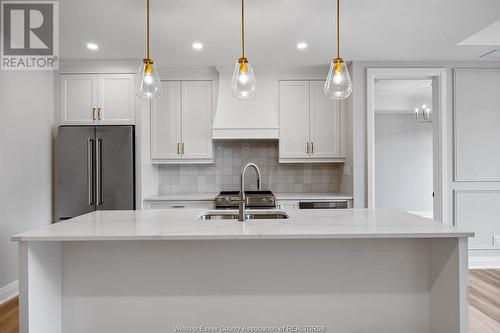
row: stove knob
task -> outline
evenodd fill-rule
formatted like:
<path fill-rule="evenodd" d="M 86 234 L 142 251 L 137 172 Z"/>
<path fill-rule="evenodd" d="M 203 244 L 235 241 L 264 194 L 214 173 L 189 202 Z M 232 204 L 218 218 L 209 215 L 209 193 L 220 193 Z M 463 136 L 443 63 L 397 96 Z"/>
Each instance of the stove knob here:
<path fill-rule="evenodd" d="M 262 198 L 262 202 L 265 203 L 267 203 L 267 199 L 266 198 Z"/>

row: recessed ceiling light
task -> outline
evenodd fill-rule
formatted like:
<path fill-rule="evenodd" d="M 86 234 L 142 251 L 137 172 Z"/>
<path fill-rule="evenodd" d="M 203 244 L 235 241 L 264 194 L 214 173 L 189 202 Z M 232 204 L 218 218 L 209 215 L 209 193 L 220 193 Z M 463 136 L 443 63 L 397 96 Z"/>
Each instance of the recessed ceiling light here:
<path fill-rule="evenodd" d="M 196 50 L 200 50 L 203 49 L 203 44 L 199 42 L 195 42 L 192 44 L 192 48 Z"/>
<path fill-rule="evenodd" d="M 308 45 L 308 44 L 304 42 L 301 42 L 297 44 L 297 49 L 302 50 L 306 49 Z"/>
<path fill-rule="evenodd" d="M 98 50 L 99 46 L 95 43 L 92 43 L 90 42 L 86 44 L 87 48 L 90 50 Z"/>

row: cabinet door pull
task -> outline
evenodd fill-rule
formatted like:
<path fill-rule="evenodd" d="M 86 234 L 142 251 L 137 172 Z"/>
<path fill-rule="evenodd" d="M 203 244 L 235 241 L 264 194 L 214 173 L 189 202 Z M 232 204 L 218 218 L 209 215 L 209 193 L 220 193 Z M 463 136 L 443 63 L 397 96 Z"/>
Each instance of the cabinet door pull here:
<path fill-rule="evenodd" d="M 100 137 L 95 140 L 96 162 L 96 204 L 98 205 L 102 205 L 103 201 L 102 194 L 102 145 L 103 141 Z"/>
<path fill-rule="evenodd" d="M 101 113 L 102 109 L 100 107 L 97 109 L 98 113 L 98 120 L 101 120 L 102 118 L 102 111 Z"/>
<path fill-rule="evenodd" d="M 87 140 L 87 171 L 88 193 L 88 202 L 89 206 L 93 205 L 94 204 L 94 200 L 93 175 L 93 151 L 92 147 L 93 143 L 93 139 L 89 138 Z"/>
<path fill-rule="evenodd" d="M 96 108 L 94 108 L 96 107 L 92 108 L 92 117 L 95 122 L 96 118 Z"/>
<path fill-rule="evenodd" d="M 185 152 L 185 145 L 186 144 L 182 143 L 182 147 L 181 152 L 183 155 Z"/>
<path fill-rule="evenodd" d="M 314 144 L 315 143 L 311 142 L 311 154 L 315 153 L 314 152 Z"/>
<path fill-rule="evenodd" d="M 306 143 L 306 153 L 309 154 L 309 143 Z"/>
<path fill-rule="evenodd" d="M 177 154 L 180 154 L 180 143 L 177 143 Z"/>

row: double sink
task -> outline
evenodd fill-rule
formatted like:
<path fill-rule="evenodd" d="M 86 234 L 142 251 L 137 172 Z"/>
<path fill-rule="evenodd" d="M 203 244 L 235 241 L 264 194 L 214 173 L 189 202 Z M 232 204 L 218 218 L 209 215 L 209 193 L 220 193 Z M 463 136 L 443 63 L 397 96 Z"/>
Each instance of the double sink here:
<path fill-rule="evenodd" d="M 288 219 L 289 217 L 287 213 L 283 211 L 279 210 L 245 210 L 245 219 Z M 204 212 L 199 216 L 199 220 L 238 220 L 238 210 L 217 210 Z"/>

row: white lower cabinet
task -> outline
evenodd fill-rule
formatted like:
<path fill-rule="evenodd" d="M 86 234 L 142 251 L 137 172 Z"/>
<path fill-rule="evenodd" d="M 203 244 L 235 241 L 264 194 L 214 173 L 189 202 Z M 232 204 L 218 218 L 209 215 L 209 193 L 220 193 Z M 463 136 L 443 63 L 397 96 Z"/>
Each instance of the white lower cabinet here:
<path fill-rule="evenodd" d="M 289 200 L 277 200 L 276 204 L 278 209 L 287 211 L 288 210 L 294 210 L 299 209 L 299 201 Z"/>
<path fill-rule="evenodd" d="M 334 162 L 342 162 L 345 157 L 342 148 L 344 120 L 341 102 L 328 99 L 323 92 L 324 81 L 305 81 L 279 81 L 280 142 L 279 153 L 279 162 L 284 163 Z"/>
<path fill-rule="evenodd" d="M 133 125 L 135 122 L 135 105 L 134 86 L 135 74 L 62 74 L 60 77 L 60 123 L 64 125 Z"/>
<path fill-rule="evenodd" d="M 144 209 L 148 210 L 151 209 L 213 209 L 214 206 L 213 201 L 144 201 Z"/>
<path fill-rule="evenodd" d="M 213 154 L 211 133 L 212 123 L 212 81 L 162 81 L 162 96 L 151 106 L 151 161 L 155 164 L 166 164 L 213 163 Z"/>

